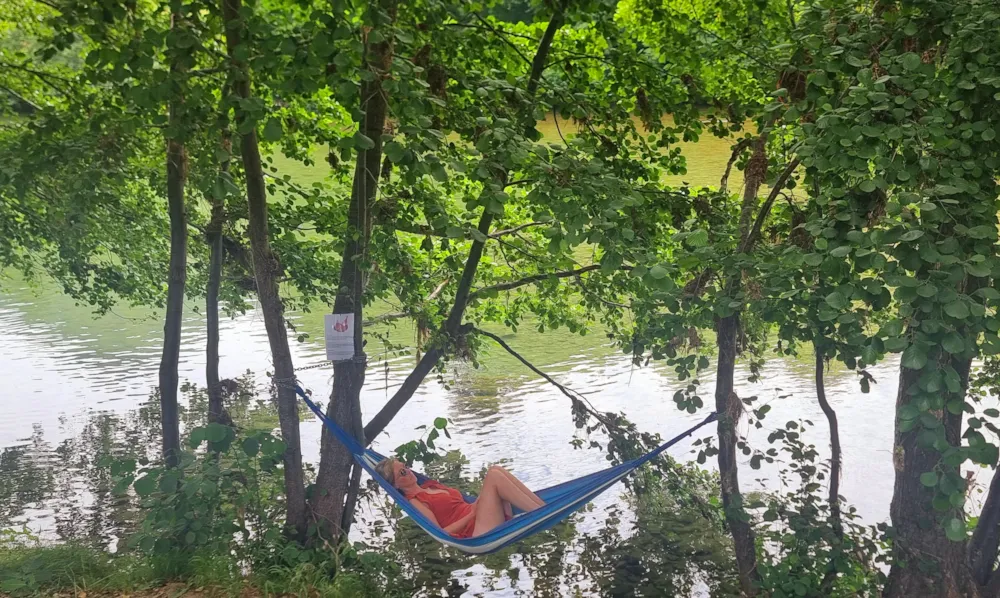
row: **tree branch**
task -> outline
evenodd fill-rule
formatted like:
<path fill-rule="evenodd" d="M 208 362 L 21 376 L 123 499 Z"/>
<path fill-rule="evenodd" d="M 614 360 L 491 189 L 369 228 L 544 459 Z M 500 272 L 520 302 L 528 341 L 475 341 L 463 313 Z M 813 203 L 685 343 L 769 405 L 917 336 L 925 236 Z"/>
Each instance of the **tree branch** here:
<path fill-rule="evenodd" d="M 554 278 L 558 279 L 572 277 L 588 272 L 600 269 L 600 264 L 595 264 L 573 270 L 545 273 L 537 274 L 513 281 L 498 284 L 481 288 L 470 294 L 468 298 L 469 303 L 487 293 L 511 290 L 519 287 Z"/>
<path fill-rule="evenodd" d="M 788 179 L 793 173 L 800 163 L 800 158 L 795 158 L 788 164 L 783 172 L 779 176 L 770 192 L 768 197 L 762 205 L 758 214 L 753 224 L 752 228 L 745 241 L 740 248 L 740 253 L 745 253 L 753 248 L 754 245 L 759 238 L 764 221 L 766 220 L 773 205 L 776 199 L 781 193 Z"/>
<path fill-rule="evenodd" d="M 473 240 L 451 310 L 442 330 L 444 338 L 441 345 L 433 347 L 426 352 L 395 394 L 364 428 L 364 440 L 367 445 L 381 432 L 410 399 L 426 376 L 434 367 L 445 351 L 443 344 L 461 335 L 464 329 L 461 323 L 469 297 L 472 283 L 482 256 L 484 241 Z M 558 6 L 547 27 L 533 60 L 527 85 L 529 99 L 535 95 L 556 33 L 563 23 L 566 0 Z M 478 228 L 484 239 L 489 236 L 494 216 L 490 211 L 483 209 Z M 508 173 L 504 170 L 496 174 L 495 179 L 500 185 L 506 185 Z M 529 130 L 535 125 L 533 119 L 525 118 L 530 121 Z M 530 109 L 525 106 L 526 117 L 530 117 Z M 489 28 L 489 24 L 480 18 L 481 22 Z M 519 50 L 511 44 L 519 54 Z M 509 40 L 503 40 L 510 45 Z"/>
<path fill-rule="evenodd" d="M 507 235 L 512 234 L 531 227 L 546 225 L 548 223 L 540 222 L 531 222 L 523 224 L 510 228 L 497 230 L 490 234 L 489 237 L 495 239 Z"/>
<path fill-rule="evenodd" d="M 432 293 L 430 293 L 424 301 L 413 309 L 404 311 L 386 313 L 364 321 L 362 325 L 366 327 L 380 323 L 410 317 L 424 305 L 436 299 L 451 279 L 446 279 L 437 286 Z"/>
<path fill-rule="evenodd" d="M 720 182 L 720 189 L 722 192 L 726 192 L 729 178 L 732 167 L 737 160 L 740 154 L 744 151 L 751 141 L 751 138 L 744 138 L 737 143 L 733 148 L 732 154 L 728 161 L 723 175 Z"/>

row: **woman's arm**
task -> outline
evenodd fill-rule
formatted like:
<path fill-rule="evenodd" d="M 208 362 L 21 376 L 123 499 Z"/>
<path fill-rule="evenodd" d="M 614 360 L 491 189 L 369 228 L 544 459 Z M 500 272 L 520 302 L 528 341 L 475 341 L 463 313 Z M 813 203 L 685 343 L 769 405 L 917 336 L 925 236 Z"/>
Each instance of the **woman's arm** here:
<path fill-rule="evenodd" d="M 417 500 L 410 500 L 411 504 L 436 526 L 440 528 L 441 527 L 435 516 L 430 508 L 426 504 L 421 501 Z"/>

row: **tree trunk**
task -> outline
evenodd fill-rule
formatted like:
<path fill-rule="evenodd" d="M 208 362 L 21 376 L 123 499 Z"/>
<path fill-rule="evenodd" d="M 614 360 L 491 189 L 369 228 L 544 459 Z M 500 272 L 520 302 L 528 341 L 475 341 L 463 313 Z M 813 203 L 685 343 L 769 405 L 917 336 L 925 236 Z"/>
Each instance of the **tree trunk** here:
<path fill-rule="evenodd" d="M 738 439 L 736 428 L 743 413 L 741 401 L 734 391 L 734 376 L 738 342 L 739 314 L 734 314 L 716 321 L 718 353 L 716 389 L 715 394 L 717 412 L 720 416 L 718 426 L 719 449 L 718 457 L 721 491 L 727 524 L 733 537 L 741 588 L 746 595 L 755 596 L 757 579 L 755 549 L 755 534 L 749 522 L 749 517 L 743 507 L 743 500 L 739 484 L 736 452 Z"/>
<path fill-rule="evenodd" d="M 992 581 L 997 582 L 1000 578 L 994 570 L 1000 548 L 1000 468 L 993 475 L 988 494 L 968 548 L 968 559 L 975 581 L 982 586 L 988 586 Z"/>
<path fill-rule="evenodd" d="M 210 221 L 206 227 L 205 234 L 210 253 L 208 277 L 206 288 L 206 378 L 208 397 L 208 422 L 230 425 L 232 422 L 225 410 L 219 376 L 219 305 L 218 300 L 224 256 L 223 235 L 222 229 L 226 219 L 225 208 L 225 197 L 213 199 Z M 229 129 L 228 108 L 224 107 L 220 118 L 222 134 L 221 149 L 228 154 L 232 151 L 231 135 Z M 220 166 L 222 173 L 229 173 L 230 160 L 226 157 Z M 223 104 L 225 104 L 228 90 L 223 88 Z"/>
<path fill-rule="evenodd" d="M 167 141 L 167 166 L 168 208 L 170 223 L 170 247 L 168 291 L 165 319 L 163 348 L 159 370 L 159 382 L 164 463 L 168 467 L 176 467 L 179 461 L 180 451 L 178 404 L 178 371 L 185 285 L 186 281 L 186 245 L 187 237 L 184 198 L 186 155 L 183 144 L 172 139 Z"/>
<path fill-rule="evenodd" d="M 179 464 L 180 452 L 178 401 L 178 371 L 185 285 L 186 281 L 186 257 L 187 229 L 184 200 L 186 178 L 187 158 L 183 142 L 176 138 L 167 138 L 166 158 L 168 210 L 170 225 L 170 250 L 168 280 L 168 291 L 165 316 L 163 349 L 159 369 L 159 386 L 161 410 L 162 448 L 165 467 L 175 467 Z M 169 117 L 175 136 L 184 99 L 178 95 L 170 100 Z M 171 27 L 178 27 L 182 17 L 179 2 L 172 2 L 171 7 Z M 181 58 L 175 58 L 170 67 L 171 75 L 177 76 L 184 68 Z"/>
<path fill-rule="evenodd" d="M 374 71 L 375 78 L 361 85 L 361 108 L 365 116 L 359 125 L 359 132 L 373 141 L 374 147 L 358 152 L 351 196 L 339 284 L 333 311 L 337 314 L 354 313 L 354 359 L 333 363 L 334 383 L 326 415 L 364 444 L 364 434 L 361 415 L 360 394 L 364 384 L 367 361 L 364 350 L 363 321 L 365 270 L 372 224 L 371 209 L 376 199 L 382 164 L 382 139 L 388 105 L 381 81 L 389 72 L 392 59 L 392 37 L 387 35 L 385 40 L 366 49 L 363 66 Z M 344 536 L 349 532 L 361 472 L 354 462 L 351 454 L 325 427 L 322 432 L 320 465 L 315 490 L 310 500 L 310 508 L 321 538 L 332 541 Z M 396 0 L 383 0 L 375 10 L 385 11 L 391 21 L 395 19 Z"/>
<path fill-rule="evenodd" d="M 257 290 L 272 356 L 278 399 L 278 412 L 282 437 L 287 447 L 283 456 L 286 510 L 286 524 L 299 540 L 305 540 L 306 526 L 305 495 L 299 429 L 298 402 L 293 387 L 295 374 L 283 316 L 283 304 L 279 294 L 277 278 L 279 265 L 270 248 L 269 240 L 266 190 L 256 130 L 256 126 L 241 136 L 241 155 L 246 178 L 248 203 L 248 231 L 250 239 Z M 242 99 L 251 98 L 248 67 L 235 57 L 235 49 L 241 42 L 242 25 L 240 14 L 242 0 L 222 0 L 222 9 L 230 60 L 237 73 L 233 88 Z M 247 115 L 239 111 L 237 120 L 241 122 Z"/>
<path fill-rule="evenodd" d="M 756 569 L 756 538 L 743 504 L 739 483 L 736 453 L 738 439 L 737 428 L 743 413 L 742 403 L 734 390 L 734 378 L 740 328 L 740 312 L 716 320 L 718 354 L 715 398 L 718 421 L 720 485 L 727 523 L 733 539 L 741 587 L 745 595 L 756 596 L 758 576 Z M 746 168 L 745 185 L 740 218 L 741 252 L 746 253 L 752 251 L 755 239 L 753 213 L 757 203 L 757 194 L 766 177 L 767 169 L 766 142 L 768 133 L 766 125 L 753 145 L 753 153 Z M 731 273 L 727 282 L 727 296 L 734 296 L 740 289 L 742 273 Z M 762 221 L 767 215 L 761 212 L 756 220 Z"/>
<path fill-rule="evenodd" d="M 893 459 L 896 472 L 894 490 L 890 511 L 893 533 L 893 562 L 883 596 L 894 598 L 919 596 L 923 598 L 967 597 L 980 595 L 965 559 L 966 542 L 953 542 L 947 538 L 941 520 L 943 514 L 933 508 L 934 490 L 926 487 L 920 481 L 921 474 L 939 469 L 958 476 L 958 469 L 941 462 L 941 452 L 932 447 L 925 447 L 918 441 L 922 428 L 918 426 L 906 432 L 900 431 L 900 421 L 897 417 Z M 897 410 L 912 401 L 922 370 L 914 370 L 900 366 Z M 960 441 L 962 417 L 946 411 L 937 413 L 949 445 L 958 446 Z M 972 361 L 954 359 L 951 364 L 962 378 L 963 395 Z M 962 397 L 949 396 L 946 400 Z"/>
<path fill-rule="evenodd" d="M 405 405 L 425 378 L 444 354 L 445 347 L 435 346 L 426 351 L 413 370 L 407 377 L 399 389 L 364 428 L 365 441 L 370 444 Z M 448 340 L 456 338 L 462 333 L 462 321 L 470 295 L 472 286 L 485 245 L 484 241 L 473 240 L 452 307 L 441 331 Z M 531 69 L 526 87 L 530 101 L 536 93 L 544 70 L 554 37 L 563 24 L 567 2 L 559 3 L 543 35 L 531 64 Z M 488 238 L 494 217 L 491 212 L 484 210 L 477 227 L 483 238 Z M 532 106 L 526 106 L 525 118 L 530 129 L 536 125 L 531 119 Z M 497 181 L 503 186 L 507 181 L 507 172 L 497 174 Z"/>
<path fill-rule="evenodd" d="M 830 479 L 828 497 L 834 529 L 838 536 L 842 539 L 843 535 L 839 497 L 839 486 L 842 460 L 838 421 L 836 413 L 829 403 L 825 393 L 824 371 L 825 365 L 825 355 L 824 350 L 818 343 L 814 343 L 815 361 L 815 383 L 818 402 L 828 421 L 831 447 L 830 468 Z"/>

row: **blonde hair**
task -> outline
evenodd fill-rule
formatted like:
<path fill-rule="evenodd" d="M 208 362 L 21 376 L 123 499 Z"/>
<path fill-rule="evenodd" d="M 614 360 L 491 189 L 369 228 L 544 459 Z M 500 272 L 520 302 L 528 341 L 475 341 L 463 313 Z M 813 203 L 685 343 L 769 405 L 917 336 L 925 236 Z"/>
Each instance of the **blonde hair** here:
<path fill-rule="evenodd" d="M 393 463 L 397 460 L 390 457 L 384 459 L 377 464 L 374 468 L 376 472 L 393 486 L 395 486 L 395 480 L 396 476 L 393 467 Z"/>

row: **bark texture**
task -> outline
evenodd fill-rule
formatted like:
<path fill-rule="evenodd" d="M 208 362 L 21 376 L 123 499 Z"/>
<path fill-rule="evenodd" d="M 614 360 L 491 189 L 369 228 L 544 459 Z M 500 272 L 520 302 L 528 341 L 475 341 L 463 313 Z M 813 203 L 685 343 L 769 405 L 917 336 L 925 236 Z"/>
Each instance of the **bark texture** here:
<path fill-rule="evenodd" d="M 162 450 L 165 466 L 174 468 L 179 464 L 180 452 L 178 401 L 178 371 L 186 274 L 186 263 L 187 227 L 185 209 L 185 191 L 187 164 L 186 150 L 181 139 L 167 137 L 166 142 L 166 166 L 168 211 L 170 226 L 170 253 L 168 270 L 168 289 L 164 327 L 164 339 L 158 376 L 161 410 Z M 175 126 L 183 115 L 183 96 L 179 92 L 170 100 L 169 111 L 170 123 Z M 182 55 L 175 55 L 171 60 L 170 70 L 172 76 L 179 76 L 185 68 Z M 171 27 L 180 27 L 182 17 L 179 3 L 173 2 L 171 6 Z"/>
<path fill-rule="evenodd" d="M 186 279 L 186 256 L 187 230 L 184 202 L 186 171 L 186 153 L 182 143 L 171 138 L 167 143 L 167 190 L 170 227 L 170 250 L 167 299 L 164 330 L 164 340 L 159 371 L 159 385 L 161 409 L 161 420 L 164 462 L 167 467 L 176 467 L 179 461 L 180 451 L 178 405 L 178 366 L 181 340 L 184 294 Z"/>
<path fill-rule="evenodd" d="M 228 425 L 232 423 L 224 407 L 223 400 L 223 390 L 220 384 L 219 369 L 219 294 L 225 249 L 223 243 L 223 228 L 226 218 L 224 198 L 214 198 L 210 219 L 205 231 L 206 242 L 209 247 L 209 268 L 206 286 L 206 378 L 208 397 L 208 422 Z M 227 154 L 233 149 L 229 129 L 228 108 L 224 108 L 221 117 L 222 132 L 221 147 Z M 230 165 L 227 158 L 220 166 L 222 173 L 228 173 Z M 229 93 L 224 88 L 223 97 Z"/>
<path fill-rule="evenodd" d="M 893 458 L 896 474 L 890 513 L 894 534 L 893 545 L 893 562 L 883 596 L 894 598 L 918 596 L 925 598 L 944 598 L 973 597 L 981 595 L 966 561 L 966 543 L 949 541 L 942 524 L 942 513 L 933 508 L 934 490 L 926 487 L 920 482 L 920 474 L 931 471 L 941 464 L 941 452 L 931 446 L 923 446 L 919 439 L 921 430 L 920 425 L 903 433 L 897 417 Z M 922 371 L 900 367 L 896 410 L 912 401 L 912 391 L 917 384 Z M 956 447 L 960 441 L 962 417 L 945 410 L 938 414 L 949 444 Z M 951 364 L 963 379 L 963 391 L 967 384 L 971 360 L 953 360 Z"/>
<path fill-rule="evenodd" d="M 327 414 L 330 418 L 364 444 L 364 436 L 359 395 L 364 385 L 367 362 L 364 350 L 363 331 L 364 292 L 368 247 L 371 233 L 373 204 L 376 200 L 382 165 L 382 139 L 387 113 L 387 96 L 381 84 L 391 65 L 393 48 L 390 35 L 385 35 L 385 41 L 367 46 L 364 66 L 372 71 L 375 77 L 361 85 L 361 109 L 365 115 L 359 126 L 359 132 L 375 142 L 372 148 L 359 151 L 355 168 L 339 285 L 333 308 L 335 314 L 354 313 L 354 359 L 333 363 L 334 381 Z M 321 440 L 321 457 L 315 490 L 310 501 L 310 508 L 321 538 L 332 540 L 348 534 L 353 517 L 353 508 L 361 475 L 349 451 L 324 427 Z M 383 0 L 378 8 L 391 23 L 395 18 L 396 0 Z"/>
<path fill-rule="evenodd" d="M 241 155 L 246 178 L 248 205 L 248 226 L 256 285 L 272 357 L 277 392 L 278 412 L 282 437 L 288 448 L 283 454 L 286 510 L 286 524 L 297 539 L 304 540 L 306 532 L 306 505 L 299 430 L 298 403 L 294 390 L 290 388 L 295 376 L 283 315 L 284 306 L 279 294 L 277 278 L 280 268 L 269 242 L 266 190 L 256 130 L 255 126 L 241 136 Z M 251 97 L 249 72 L 246 66 L 235 57 L 234 49 L 241 43 L 243 25 L 240 16 L 241 0 L 222 0 L 222 10 L 226 30 L 227 50 L 235 72 L 234 90 L 243 100 Z M 247 115 L 239 114 L 237 120 L 241 121 Z"/>

